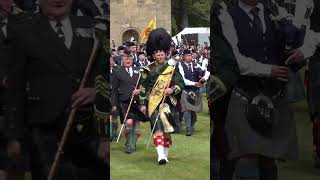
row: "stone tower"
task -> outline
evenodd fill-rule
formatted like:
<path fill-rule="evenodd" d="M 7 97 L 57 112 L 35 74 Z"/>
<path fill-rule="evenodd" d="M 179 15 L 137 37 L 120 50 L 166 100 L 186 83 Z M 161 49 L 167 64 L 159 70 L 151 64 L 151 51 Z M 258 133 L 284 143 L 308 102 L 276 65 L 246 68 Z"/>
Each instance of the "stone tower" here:
<path fill-rule="evenodd" d="M 140 42 L 141 39 L 140 34 L 144 28 L 155 15 L 157 19 L 157 27 L 162 27 L 171 32 L 171 0 L 110 0 L 110 39 L 114 41 L 116 46 L 120 45 L 124 42 L 129 41 L 133 36 L 136 41 Z M 112 41 L 110 46 L 113 46 Z"/>

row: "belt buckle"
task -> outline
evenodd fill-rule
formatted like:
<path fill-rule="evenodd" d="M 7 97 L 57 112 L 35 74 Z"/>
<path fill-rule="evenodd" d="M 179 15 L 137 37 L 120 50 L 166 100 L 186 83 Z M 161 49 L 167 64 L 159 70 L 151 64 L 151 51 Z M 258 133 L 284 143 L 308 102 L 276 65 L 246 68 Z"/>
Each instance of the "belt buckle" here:
<path fill-rule="evenodd" d="M 240 93 L 235 90 L 233 90 L 234 95 L 235 95 L 241 99 L 241 100 L 245 100 L 243 101 L 249 102 L 248 98 L 244 96 Z"/>

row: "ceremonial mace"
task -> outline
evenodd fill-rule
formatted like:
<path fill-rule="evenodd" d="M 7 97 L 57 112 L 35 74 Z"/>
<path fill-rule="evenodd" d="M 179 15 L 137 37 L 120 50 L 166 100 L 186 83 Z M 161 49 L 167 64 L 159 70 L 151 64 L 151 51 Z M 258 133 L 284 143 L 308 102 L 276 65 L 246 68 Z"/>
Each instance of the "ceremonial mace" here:
<path fill-rule="evenodd" d="M 164 96 L 161 103 L 159 107 L 159 111 L 156 119 L 154 124 L 150 135 L 149 138 L 147 145 L 147 149 L 148 149 L 151 139 L 152 136 L 158 120 L 160 115 L 160 108 L 164 103 L 167 96 Z M 175 62 L 172 72 L 169 79 L 168 83 L 165 88 L 166 89 L 169 87 L 174 73 L 175 72 L 175 68 L 177 63 L 176 60 L 173 59 Z"/>
<path fill-rule="evenodd" d="M 132 95 L 130 101 L 127 111 L 124 118 L 124 121 L 121 127 L 118 137 L 116 142 L 118 143 L 119 140 L 123 129 L 126 121 L 127 119 L 127 117 L 131 108 L 132 103 L 134 98 L 134 95 Z M 135 86 L 135 89 L 137 89 L 140 79 L 141 75 L 140 70 L 139 72 L 139 76 Z"/>
<path fill-rule="evenodd" d="M 60 159 L 60 155 L 63 153 L 63 149 L 67 139 L 67 137 L 71 128 L 72 123 L 73 124 L 76 112 L 77 112 L 77 108 L 73 108 L 70 113 L 68 119 L 66 126 L 63 132 L 63 134 L 56 153 L 54 159 L 54 161 L 50 169 L 49 174 L 47 180 L 53 180 L 57 167 L 58 163 Z M 99 42 L 94 35 L 93 40 L 94 38 L 94 44 L 87 66 L 85 70 L 85 72 L 80 84 L 79 89 L 79 90 L 83 88 L 84 88 L 90 73 L 95 60 L 95 58 L 97 54 L 98 46 Z"/>

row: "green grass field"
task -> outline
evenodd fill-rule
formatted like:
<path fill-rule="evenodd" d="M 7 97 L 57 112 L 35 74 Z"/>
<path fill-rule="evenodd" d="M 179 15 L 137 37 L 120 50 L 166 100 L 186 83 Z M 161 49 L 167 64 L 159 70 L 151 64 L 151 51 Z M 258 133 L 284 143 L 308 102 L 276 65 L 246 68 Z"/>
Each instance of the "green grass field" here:
<path fill-rule="evenodd" d="M 320 180 L 320 169 L 313 168 L 313 150 L 314 150 L 312 142 L 312 124 L 309 119 L 308 111 L 306 102 L 304 101 L 293 105 L 295 119 L 297 123 L 297 128 L 299 147 L 299 158 L 297 161 L 287 162 L 282 162 L 278 164 L 280 165 L 279 172 L 279 180 Z"/>
<path fill-rule="evenodd" d="M 210 143 L 209 139 L 210 133 L 210 125 L 208 112 L 207 108 L 203 113 L 198 113 L 198 120 L 196 124 L 196 134 L 190 137 L 185 136 L 185 127 L 180 134 L 173 134 L 173 145 L 169 152 L 169 160 L 170 162 L 163 166 L 159 166 L 157 163 L 157 155 L 153 144 L 150 144 L 148 151 L 146 148 L 147 142 L 150 135 L 150 127 L 149 122 L 141 124 L 142 135 L 137 144 L 137 151 L 132 154 L 128 154 L 124 153 L 124 147 L 125 139 L 123 136 L 119 142 L 119 143 L 112 142 L 110 151 L 111 171 L 111 180 L 157 180 L 161 179 L 168 180 L 210 180 Z M 206 101 L 204 99 L 204 107 L 207 107 Z"/>
<path fill-rule="evenodd" d="M 149 123 L 142 124 L 142 137 L 138 142 L 138 150 L 133 154 L 128 155 L 124 153 L 124 140 L 123 136 L 118 144 L 112 142 L 111 149 L 111 180 L 156 180 L 160 179 L 169 180 L 208 180 L 210 174 L 209 170 L 210 168 L 209 153 L 210 149 L 209 138 L 209 120 L 207 108 L 204 113 L 199 113 L 199 119 L 196 125 L 196 135 L 189 137 L 185 137 L 185 131 L 182 131 L 181 134 L 174 134 L 173 136 L 174 144 L 170 151 L 169 156 L 170 163 L 164 166 L 157 165 L 156 151 L 151 144 L 148 151 L 146 149 L 146 145 L 148 137 L 150 134 Z M 312 124 L 310 123 L 307 109 L 306 102 L 302 102 L 293 105 L 293 107 L 297 124 L 297 129 L 299 144 L 299 160 L 288 162 L 279 162 L 279 180 L 320 180 L 320 170 L 313 168 L 313 161 L 312 128 Z M 31 179 L 28 174 L 26 180 Z M 203 107 L 207 107 L 206 103 Z"/>

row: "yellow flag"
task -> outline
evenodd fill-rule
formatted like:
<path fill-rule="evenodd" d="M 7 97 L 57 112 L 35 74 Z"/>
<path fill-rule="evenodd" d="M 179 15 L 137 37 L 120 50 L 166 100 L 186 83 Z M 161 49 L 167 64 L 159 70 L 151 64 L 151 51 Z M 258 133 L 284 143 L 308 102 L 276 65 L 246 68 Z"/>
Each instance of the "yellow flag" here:
<path fill-rule="evenodd" d="M 171 66 L 168 66 L 164 71 L 162 74 L 160 74 L 154 86 L 153 87 L 149 97 L 148 112 L 150 117 L 156 108 L 157 108 L 161 101 L 164 96 L 164 92 L 169 82 L 173 70 L 175 69 Z"/>
<path fill-rule="evenodd" d="M 154 18 L 150 20 L 147 26 L 146 25 L 143 31 L 140 35 L 141 35 L 141 42 L 146 42 L 146 41 L 148 38 L 149 33 L 154 29 L 156 29 L 156 16 L 154 16 Z"/>

